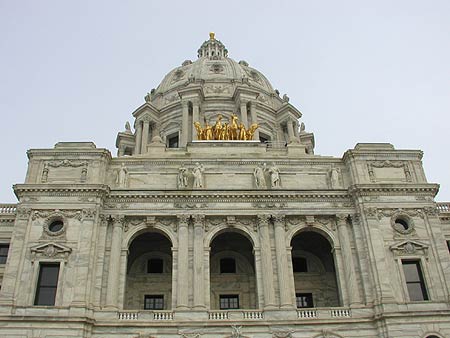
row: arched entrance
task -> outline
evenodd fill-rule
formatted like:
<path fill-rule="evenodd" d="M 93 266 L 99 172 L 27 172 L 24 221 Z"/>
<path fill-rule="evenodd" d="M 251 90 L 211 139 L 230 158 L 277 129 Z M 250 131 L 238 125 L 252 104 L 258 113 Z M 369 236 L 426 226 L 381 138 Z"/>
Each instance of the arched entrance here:
<path fill-rule="evenodd" d="M 216 236 L 211 242 L 210 261 L 210 295 L 211 309 L 220 309 L 224 310 L 239 309 L 255 309 L 257 306 L 257 299 L 255 265 L 255 261 L 253 253 L 253 246 L 249 239 L 237 232 L 225 232 Z"/>
<path fill-rule="evenodd" d="M 294 236 L 291 241 L 292 253 L 292 265 L 294 278 L 296 298 L 296 303 L 298 308 L 307 307 L 334 307 L 339 306 L 339 299 L 334 258 L 332 254 L 332 247 L 327 239 L 319 233 L 312 231 L 303 231 Z"/>
<path fill-rule="evenodd" d="M 130 245 L 128 257 L 124 309 L 158 310 L 171 309 L 172 295 L 172 245 L 169 239 L 163 235 L 155 232 L 146 232 L 136 237 Z"/>

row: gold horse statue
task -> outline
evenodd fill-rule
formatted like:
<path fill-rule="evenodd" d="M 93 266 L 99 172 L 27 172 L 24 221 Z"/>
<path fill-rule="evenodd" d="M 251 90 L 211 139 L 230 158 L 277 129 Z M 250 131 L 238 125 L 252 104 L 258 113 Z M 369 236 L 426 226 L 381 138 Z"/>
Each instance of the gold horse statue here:
<path fill-rule="evenodd" d="M 231 115 L 230 123 L 222 123 L 223 116 L 220 113 L 217 117 L 216 122 L 214 126 L 209 125 L 205 118 L 205 125 L 203 128 L 198 121 L 194 122 L 195 127 L 197 132 L 197 139 L 200 140 L 253 140 L 254 135 L 257 128 L 258 128 L 258 124 L 254 123 L 247 130 L 242 122 L 238 123 L 238 117 L 235 113 Z"/>

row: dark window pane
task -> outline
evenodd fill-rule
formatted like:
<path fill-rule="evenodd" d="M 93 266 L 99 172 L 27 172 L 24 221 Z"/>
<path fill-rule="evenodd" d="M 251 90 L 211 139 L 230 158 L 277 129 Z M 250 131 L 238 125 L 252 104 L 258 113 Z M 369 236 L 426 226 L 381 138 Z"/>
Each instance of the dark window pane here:
<path fill-rule="evenodd" d="M 0 264 L 4 264 L 6 263 L 8 254 L 9 246 L 8 244 L 1 244 L 0 247 Z"/>
<path fill-rule="evenodd" d="M 410 301 L 419 301 L 428 300 L 427 290 L 426 289 L 424 280 L 421 269 L 420 262 L 418 261 L 402 261 L 406 284 Z"/>
<path fill-rule="evenodd" d="M 301 257 L 294 257 L 292 258 L 293 270 L 295 272 L 306 272 L 308 271 L 307 266 L 307 261 L 305 258 Z"/>
<path fill-rule="evenodd" d="M 220 295 L 220 309 L 224 309 L 222 310 L 229 309 L 239 309 L 239 296 L 237 295 Z"/>
<path fill-rule="evenodd" d="M 236 264 L 235 259 L 231 258 L 224 258 L 220 260 L 220 273 L 236 273 Z"/>
<path fill-rule="evenodd" d="M 179 139 L 178 134 L 177 136 L 173 136 L 169 138 L 168 143 L 168 147 L 171 148 L 178 148 L 179 144 Z"/>
<path fill-rule="evenodd" d="M 46 305 L 50 306 L 55 304 L 56 293 L 57 289 L 59 270 L 59 264 L 47 263 L 45 264 L 41 264 L 39 273 L 37 289 L 36 290 L 35 305 Z"/>
<path fill-rule="evenodd" d="M 310 308 L 314 307 L 312 293 L 297 293 L 296 296 L 296 302 L 297 308 Z"/>
<path fill-rule="evenodd" d="M 163 260 L 161 259 L 149 259 L 148 261 L 147 272 L 150 273 L 163 273 Z"/>
<path fill-rule="evenodd" d="M 149 310 L 160 310 L 164 309 L 164 296 L 162 295 L 145 295 L 144 302 L 144 309 Z"/>

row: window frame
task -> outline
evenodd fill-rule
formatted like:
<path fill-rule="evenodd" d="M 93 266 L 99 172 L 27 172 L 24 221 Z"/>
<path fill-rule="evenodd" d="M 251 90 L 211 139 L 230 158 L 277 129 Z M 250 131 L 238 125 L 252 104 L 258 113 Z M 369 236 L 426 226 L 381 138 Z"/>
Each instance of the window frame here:
<path fill-rule="evenodd" d="M 40 261 L 37 265 L 36 269 L 37 269 L 36 279 L 34 284 L 35 288 L 33 295 L 33 306 L 37 306 L 54 307 L 58 305 L 58 297 L 60 288 L 59 286 L 61 278 L 62 266 L 61 262 L 55 261 Z M 42 274 L 42 270 L 44 266 L 52 266 L 58 268 L 56 282 L 55 286 L 44 286 L 44 288 L 54 288 L 53 304 L 39 304 L 38 299 L 40 294 L 40 290 L 42 290 L 41 279 Z"/>
<path fill-rule="evenodd" d="M 405 300 L 408 302 L 426 302 L 431 301 L 431 293 L 427 283 L 426 271 L 424 267 L 423 260 L 420 258 L 403 258 L 398 260 L 399 267 L 401 272 L 403 288 L 405 293 Z M 410 264 L 415 264 L 418 269 L 417 271 L 419 276 L 419 281 L 408 281 L 404 269 L 404 265 L 408 265 Z M 417 284 L 418 282 L 422 291 L 422 298 L 424 299 L 419 300 L 411 299 L 411 295 L 409 291 L 408 284 L 413 284 L 411 283 Z"/>
<path fill-rule="evenodd" d="M 311 292 L 297 292 L 295 293 L 296 301 L 296 307 L 297 309 L 314 308 L 314 300 L 313 293 Z M 305 297 L 310 300 L 310 306 L 299 306 L 298 298 L 300 297 Z"/>
<path fill-rule="evenodd" d="M 8 243 L 0 243 L 0 252 L 1 254 L 2 249 L 6 248 L 6 255 L 2 255 L 0 254 L 0 265 L 5 265 L 7 261 L 9 254 L 10 244 Z M 4 256 L 4 260 L 3 262 L 3 258 Z"/>
<path fill-rule="evenodd" d="M 240 309 L 240 305 L 239 294 L 220 294 L 219 297 L 219 309 L 222 310 L 233 310 Z M 229 307 L 231 306 L 226 307 L 222 307 L 222 300 L 226 300 L 228 301 L 228 305 L 230 305 L 230 300 L 235 300 L 233 299 L 237 300 L 237 307 Z"/>
<path fill-rule="evenodd" d="M 164 294 L 153 294 L 147 295 L 148 294 L 144 295 L 144 310 L 155 311 L 165 310 L 165 299 Z M 147 300 L 153 300 L 153 303 L 152 303 L 154 307 L 147 307 Z M 162 300 L 161 304 L 161 308 L 158 307 L 157 309 L 156 305 L 156 300 Z"/>

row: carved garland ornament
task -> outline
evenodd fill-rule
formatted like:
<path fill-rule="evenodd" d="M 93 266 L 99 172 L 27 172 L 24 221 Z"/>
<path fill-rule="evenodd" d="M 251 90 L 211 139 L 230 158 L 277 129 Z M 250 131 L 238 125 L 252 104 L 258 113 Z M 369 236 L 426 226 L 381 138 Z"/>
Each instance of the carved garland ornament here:
<path fill-rule="evenodd" d="M 404 170 L 405 177 L 407 182 L 412 182 L 411 172 L 410 171 L 407 162 L 399 161 L 393 161 L 387 160 L 385 161 L 380 161 L 368 162 L 367 164 L 369 176 L 371 182 L 376 182 L 376 177 L 374 173 L 374 169 L 372 168 L 403 168 Z"/>

